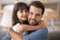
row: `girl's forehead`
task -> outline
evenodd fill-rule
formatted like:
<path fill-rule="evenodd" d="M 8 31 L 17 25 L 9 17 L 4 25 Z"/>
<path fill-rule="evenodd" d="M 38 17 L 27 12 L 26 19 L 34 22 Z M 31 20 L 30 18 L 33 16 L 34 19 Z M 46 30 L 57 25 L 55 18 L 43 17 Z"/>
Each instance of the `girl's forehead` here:
<path fill-rule="evenodd" d="M 29 11 L 25 9 L 21 9 L 17 11 L 23 11 L 27 12 Z"/>

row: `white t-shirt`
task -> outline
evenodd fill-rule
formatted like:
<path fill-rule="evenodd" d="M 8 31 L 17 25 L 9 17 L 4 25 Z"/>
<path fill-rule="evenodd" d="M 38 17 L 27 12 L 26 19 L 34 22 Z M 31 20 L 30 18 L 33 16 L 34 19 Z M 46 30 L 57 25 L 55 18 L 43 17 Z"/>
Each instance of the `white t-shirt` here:
<path fill-rule="evenodd" d="M 13 30 L 16 31 L 16 28 L 19 27 L 20 24 L 18 22 L 17 24 L 13 26 Z M 24 38 L 27 34 L 27 32 L 23 32 L 22 36 L 23 34 Z M 13 40 L 12 38 L 11 40 Z"/>
<path fill-rule="evenodd" d="M 21 24 L 17 23 L 18 24 L 14 25 L 12 29 L 16 32 L 16 28 Z M 11 40 L 13 40 L 12 38 Z"/>
<path fill-rule="evenodd" d="M 18 22 L 17 24 L 13 26 L 13 30 L 16 31 L 16 28 L 19 27 L 20 24 Z"/>

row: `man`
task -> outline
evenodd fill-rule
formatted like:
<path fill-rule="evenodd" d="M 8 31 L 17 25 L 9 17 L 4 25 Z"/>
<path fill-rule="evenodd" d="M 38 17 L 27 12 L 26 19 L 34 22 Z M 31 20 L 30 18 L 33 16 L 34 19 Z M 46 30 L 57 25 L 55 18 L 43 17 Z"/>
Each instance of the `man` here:
<path fill-rule="evenodd" d="M 9 33 L 13 39 L 14 40 L 48 40 L 48 29 L 45 27 L 42 28 L 37 30 L 31 31 L 30 32 L 25 38 L 22 34 L 23 33 L 17 33 L 15 32 L 10 28 L 8 32 L 9 32 Z M 45 10 L 44 6 L 41 2 L 37 1 L 35 1 L 31 3 L 30 6 L 29 11 L 28 20 L 29 24 L 35 26 L 39 24 L 40 21 L 41 23 L 41 19 L 43 15 Z M 18 30 L 18 29 L 17 28 L 17 30 Z"/>

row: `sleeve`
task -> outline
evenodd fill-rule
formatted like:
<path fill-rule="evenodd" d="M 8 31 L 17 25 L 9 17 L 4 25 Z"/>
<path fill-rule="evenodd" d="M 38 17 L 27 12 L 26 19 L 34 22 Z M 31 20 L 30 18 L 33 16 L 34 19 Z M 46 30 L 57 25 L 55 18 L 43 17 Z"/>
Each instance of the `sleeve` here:
<path fill-rule="evenodd" d="M 1 39 L 4 40 L 11 40 L 11 36 L 8 34 L 7 34 Z"/>
<path fill-rule="evenodd" d="M 14 25 L 12 29 L 16 32 L 16 28 L 21 24 L 17 23 L 18 24 Z"/>
<path fill-rule="evenodd" d="M 23 40 L 48 40 L 48 29 L 47 28 L 44 28 L 40 29 L 32 33 L 31 33 L 25 37 L 24 36 Z"/>

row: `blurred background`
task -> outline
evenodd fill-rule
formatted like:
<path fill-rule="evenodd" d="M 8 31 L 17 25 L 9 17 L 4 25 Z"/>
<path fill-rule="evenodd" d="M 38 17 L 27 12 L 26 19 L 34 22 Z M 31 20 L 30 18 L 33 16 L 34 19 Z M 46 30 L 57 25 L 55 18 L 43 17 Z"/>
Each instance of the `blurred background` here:
<path fill-rule="evenodd" d="M 44 20 L 47 26 L 49 34 L 49 40 L 60 40 L 59 37 L 60 39 L 60 0 L 37 0 L 40 1 L 44 4 L 45 8 L 45 12 L 42 18 L 42 20 Z M 37 1 L 35 0 L 0 0 L 0 40 L 2 39 L 7 32 L 6 26 L 7 27 L 12 26 L 12 11 L 15 3 L 20 2 L 24 2 L 28 4 L 29 4 L 33 1 Z"/>

